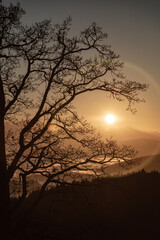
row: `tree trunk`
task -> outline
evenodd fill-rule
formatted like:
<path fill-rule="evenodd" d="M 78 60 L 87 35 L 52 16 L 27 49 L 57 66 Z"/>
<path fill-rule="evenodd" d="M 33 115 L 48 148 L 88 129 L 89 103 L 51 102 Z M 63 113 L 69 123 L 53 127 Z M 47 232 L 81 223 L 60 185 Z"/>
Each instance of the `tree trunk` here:
<path fill-rule="evenodd" d="M 5 133 L 4 120 L 5 98 L 3 89 L 3 85 L 2 80 L 0 75 L 0 234 L 4 240 L 9 239 L 9 223 L 10 225 L 9 216 L 9 198 L 10 200 L 9 193 L 9 183 L 7 169 L 7 165 L 5 147 Z"/>
<path fill-rule="evenodd" d="M 3 125 L 1 120 L 0 122 L 0 229 L 1 227 L 0 232 L 1 236 L 6 236 L 6 240 L 7 238 L 7 237 L 9 229 L 9 184 L 7 171 L 6 158 L 5 151 L 4 132 L 4 123 Z M 3 239 L 5 239 L 4 237 Z"/>

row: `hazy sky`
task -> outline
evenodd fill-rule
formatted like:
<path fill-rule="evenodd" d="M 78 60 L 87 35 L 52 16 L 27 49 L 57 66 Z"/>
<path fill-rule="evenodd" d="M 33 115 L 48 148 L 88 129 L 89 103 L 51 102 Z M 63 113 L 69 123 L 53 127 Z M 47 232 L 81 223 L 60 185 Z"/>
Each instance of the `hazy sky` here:
<path fill-rule="evenodd" d="M 30 24 L 44 19 L 45 18 L 51 18 L 53 23 L 61 23 L 69 14 L 73 19 L 72 32 L 76 34 L 94 21 L 103 28 L 103 30 L 109 34 L 108 43 L 111 44 L 113 50 L 118 54 L 120 54 L 120 59 L 125 63 L 124 71 L 128 79 L 142 81 L 150 84 L 148 92 L 143 95 L 146 100 L 146 103 L 137 105 L 137 114 L 133 116 L 130 112 L 126 111 L 126 103 L 117 103 L 111 100 L 102 94 L 97 94 L 85 95 L 76 101 L 77 111 L 85 117 L 95 125 L 99 125 L 107 127 L 104 121 L 104 117 L 109 111 L 116 115 L 118 121 L 115 125 L 115 127 L 123 127 L 127 125 L 139 129 L 149 131 L 160 131 L 160 112 L 159 108 L 160 102 L 160 34 L 160 16 L 159 12 L 160 8 L 160 1 L 158 0 L 107 0 L 60 0 L 56 1 L 52 0 L 19 0 L 22 7 L 26 10 L 26 14 L 23 19 L 24 23 Z M 16 3 L 18 0 L 3 0 L 3 4 L 9 2 Z"/>

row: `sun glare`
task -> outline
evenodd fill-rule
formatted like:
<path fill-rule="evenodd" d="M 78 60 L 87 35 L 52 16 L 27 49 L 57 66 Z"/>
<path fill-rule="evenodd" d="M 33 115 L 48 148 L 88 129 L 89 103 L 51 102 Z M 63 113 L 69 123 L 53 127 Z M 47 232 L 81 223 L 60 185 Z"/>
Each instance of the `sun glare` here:
<path fill-rule="evenodd" d="M 106 115 L 105 120 L 108 124 L 113 124 L 115 121 L 115 116 L 111 114 L 107 114 L 109 115 Z"/>

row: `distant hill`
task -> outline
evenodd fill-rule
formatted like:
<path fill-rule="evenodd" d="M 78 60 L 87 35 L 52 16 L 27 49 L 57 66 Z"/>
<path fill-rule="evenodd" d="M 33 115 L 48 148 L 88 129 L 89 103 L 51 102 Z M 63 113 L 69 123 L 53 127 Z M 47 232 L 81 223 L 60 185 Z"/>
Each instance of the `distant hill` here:
<path fill-rule="evenodd" d="M 148 172 L 155 171 L 156 171 L 160 173 L 160 153 L 159 155 L 151 156 L 142 157 L 141 163 L 140 165 L 141 167 L 139 168 L 143 169 L 142 168 L 146 171 Z"/>
<path fill-rule="evenodd" d="M 111 127 L 107 129 L 101 128 L 99 128 L 100 131 L 105 138 L 107 137 L 108 138 L 112 137 L 119 141 L 127 141 L 135 139 L 150 139 L 159 140 L 160 142 L 160 133 L 158 132 L 152 132 L 142 131 L 135 129 L 131 127 L 128 127 L 118 128 Z"/>
<path fill-rule="evenodd" d="M 160 154 L 160 140 L 159 140 L 152 138 L 136 138 L 138 139 L 134 139 L 126 141 L 119 141 L 119 143 L 123 145 L 124 144 L 132 146 L 138 151 L 138 155 L 141 156 L 146 156 L 151 155 Z"/>
<path fill-rule="evenodd" d="M 139 156 L 144 156 L 160 154 L 160 133 L 158 132 L 149 132 L 141 131 L 130 127 L 127 127 L 123 128 L 109 128 L 106 130 L 104 130 L 103 129 L 102 134 L 104 138 L 108 137 L 107 138 L 113 137 L 113 139 L 117 140 L 117 141 L 120 145 L 124 145 L 123 144 L 132 146 L 139 152 Z"/>
<path fill-rule="evenodd" d="M 113 137 L 113 139 L 117 140 L 120 145 L 124 145 L 123 144 L 132 146 L 139 152 L 139 156 L 144 156 L 160 154 L 160 133 L 158 132 L 148 132 L 142 131 L 129 127 L 117 128 L 111 127 L 107 129 L 106 129 L 99 127 L 96 129 L 101 132 L 103 139 Z M 7 121 L 5 123 L 6 130 L 12 129 L 13 131 L 15 130 L 16 131 L 17 130 L 17 126 L 13 125 Z M 77 145 L 75 144 L 74 144 L 75 146 Z"/>
<path fill-rule="evenodd" d="M 149 161 L 153 163 L 149 165 L 146 170 L 148 171 L 148 169 L 156 170 L 160 171 L 159 169 L 159 165 L 158 160 L 155 162 L 159 157 L 160 153 L 160 133 L 158 132 L 148 132 L 142 131 L 129 127 L 126 127 L 122 128 L 117 128 L 99 129 L 102 134 L 104 139 L 107 137 L 108 138 L 113 137 L 113 139 L 117 140 L 119 145 L 124 145 L 122 144 L 133 146 L 138 152 L 138 156 L 143 158 L 143 162 L 147 162 L 149 158 L 153 160 Z M 112 175 L 112 174 L 116 174 L 124 172 L 124 168 L 122 168 L 117 164 L 108 167 L 107 172 Z M 6 121 L 6 130 L 10 129 L 15 130 L 15 125 L 13 128 L 13 125 Z M 148 156 L 152 156 L 153 157 L 148 157 Z M 129 170 L 125 170 L 125 172 L 127 171 Z"/>
<path fill-rule="evenodd" d="M 152 156 L 145 156 L 135 159 L 135 160 L 132 165 L 128 165 L 124 163 L 123 165 L 119 165 L 119 163 L 111 164 L 113 165 L 108 165 L 108 166 L 105 171 L 106 175 L 115 176 L 119 176 L 129 174 L 127 173 L 137 172 L 143 169 L 147 172 L 156 171 L 160 173 L 160 154 Z"/>

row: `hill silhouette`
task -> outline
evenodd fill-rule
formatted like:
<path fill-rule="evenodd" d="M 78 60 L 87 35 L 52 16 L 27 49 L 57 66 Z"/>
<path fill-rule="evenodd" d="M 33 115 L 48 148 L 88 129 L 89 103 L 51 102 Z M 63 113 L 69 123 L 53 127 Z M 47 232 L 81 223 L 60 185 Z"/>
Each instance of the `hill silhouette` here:
<path fill-rule="evenodd" d="M 111 136 L 119 141 L 127 141 L 137 139 L 150 139 L 159 140 L 160 142 L 160 134 L 159 132 L 149 131 L 145 131 L 136 129 L 128 126 L 124 127 L 113 127 L 111 126 L 105 129 L 104 128 L 103 126 L 98 127 L 97 125 L 97 129 L 106 137 L 111 137 Z"/>
<path fill-rule="evenodd" d="M 113 139 L 117 140 L 120 145 L 124 145 L 123 144 L 132 146 L 139 152 L 138 155 L 140 156 L 144 156 L 160 154 L 160 133 L 158 132 L 154 132 L 150 131 L 150 132 L 138 130 L 131 127 L 124 127 L 118 128 L 112 127 L 104 129 L 104 127 L 97 127 L 97 128 L 100 132 L 104 138 L 108 138 L 112 137 Z"/>
<path fill-rule="evenodd" d="M 152 156 L 150 156 L 142 157 L 141 160 L 141 168 L 143 167 L 147 172 L 156 171 L 160 173 L 160 154 Z"/>
<path fill-rule="evenodd" d="M 121 141 L 119 142 L 123 145 L 124 144 L 132 146 L 138 151 L 138 156 L 144 156 L 160 154 L 160 140 L 152 138 L 141 138 L 137 139 L 134 139 L 126 141 Z"/>
<path fill-rule="evenodd" d="M 130 173 L 137 172 L 143 169 L 147 172 L 156 171 L 160 173 L 160 154 L 156 154 L 158 155 L 151 155 L 147 156 L 139 157 L 133 160 L 133 163 L 130 165 L 126 164 L 128 163 L 123 163 L 121 166 L 119 163 L 109 164 L 105 171 L 106 175 L 111 176 L 122 176 Z"/>
<path fill-rule="evenodd" d="M 130 127 L 118 128 L 112 128 L 104 129 L 104 127 L 98 126 L 97 125 L 97 130 L 100 131 L 104 139 L 107 138 L 113 137 L 113 139 L 117 140 L 120 145 L 124 145 L 123 144 L 132 146 L 139 152 L 139 156 L 144 156 L 160 154 L 160 133 L 158 132 L 151 132 L 141 131 Z M 10 130 L 14 131 L 13 132 L 18 130 L 18 126 L 13 125 L 6 121 L 5 124 L 6 131 Z"/>
<path fill-rule="evenodd" d="M 123 177 L 113 177 L 95 180 L 91 182 L 85 181 L 81 183 L 76 183 L 72 186 L 62 186 L 47 191 L 45 196 L 27 219 L 19 225 L 20 232 L 16 239 L 52 239 L 56 240 L 83 239 L 90 240 L 99 239 L 101 240 L 106 239 L 112 240 L 127 239 L 151 239 L 158 240 L 160 237 L 160 230 L 159 226 L 160 218 L 160 174 L 156 172 L 147 173 L 143 170 Z M 33 192 L 28 198 L 19 211 L 19 216 L 28 207 L 36 196 L 37 192 Z"/>

